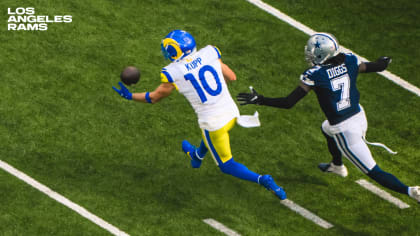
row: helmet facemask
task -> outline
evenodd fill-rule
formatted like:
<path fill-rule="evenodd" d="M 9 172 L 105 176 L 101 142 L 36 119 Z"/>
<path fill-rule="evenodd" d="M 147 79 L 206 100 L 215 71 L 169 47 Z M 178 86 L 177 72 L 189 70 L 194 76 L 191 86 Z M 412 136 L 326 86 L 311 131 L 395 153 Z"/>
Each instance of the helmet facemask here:
<path fill-rule="evenodd" d="M 308 47 L 307 44 L 304 48 L 305 60 L 310 67 L 313 67 L 315 65 L 313 61 L 314 61 L 314 57 L 313 52 L 312 53 L 309 49 L 308 51 Z"/>

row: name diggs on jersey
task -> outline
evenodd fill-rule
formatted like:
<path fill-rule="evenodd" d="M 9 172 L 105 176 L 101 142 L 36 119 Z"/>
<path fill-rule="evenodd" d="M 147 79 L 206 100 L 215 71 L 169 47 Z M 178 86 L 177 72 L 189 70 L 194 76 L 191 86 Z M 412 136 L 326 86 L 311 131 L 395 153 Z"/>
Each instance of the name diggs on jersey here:
<path fill-rule="evenodd" d="M 185 68 L 186 67 L 188 71 L 192 70 L 196 68 L 203 63 L 201 63 L 202 59 L 199 57 L 195 59 L 192 62 L 185 64 Z"/>
<path fill-rule="evenodd" d="M 347 69 L 344 63 L 340 65 L 326 70 L 328 75 L 329 79 L 336 77 L 345 73 L 347 73 L 348 70 Z"/>

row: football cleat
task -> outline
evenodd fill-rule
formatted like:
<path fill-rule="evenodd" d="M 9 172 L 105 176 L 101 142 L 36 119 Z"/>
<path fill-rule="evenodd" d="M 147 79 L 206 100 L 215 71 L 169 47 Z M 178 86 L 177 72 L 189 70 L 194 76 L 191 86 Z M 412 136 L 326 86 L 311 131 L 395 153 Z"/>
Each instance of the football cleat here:
<path fill-rule="evenodd" d="M 339 45 L 337 39 L 333 35 L 326 33 L 316 33 L 309 38 L 305 47 L 305 59 L 310 66 L 320 65 L 326 61 L 330 58 L 336 56 L 339 52 Z"/>
<path fill-rule="evenodd" d="M 187 155 L 191 160 L 191 166 L 194 168 L 199 168 L 201 165 L 202 161 L 195 156 L 196 148 L 194 145 L 190 144 L 187 140 L 183 140 L 182 143 L 182 148 L 183 152 L 187 154 Z"/>
<path fill-rule="evenodd" d="M 335 165 L 332 163 L 320 163 L 318 166 L 321 171 L 326 172 L 331 172 L 336 174 L 342 177 L 346 177 L 348 174 L 347 168 L 343 165 L 339 166 Z"/>
<path fill-rule="evenodd" d="M 420 186 L 416 186 L 414 187 L 410 187 L 409 194 L 409 196 L 416 200 L 420 205 Z"/>
<path fill-rule="evenodd" d="M 287 198 L 286 196 L 286 192 L 284 191 L 282 187 L 278 186 L 270 175 L 264 175 L 259 178 L 259 184 L 263 185 L 264 187 L 273 193 L 281 200 L 283 200 Z"/>
<path fill-rule="evenodd" d="M 182 30 L 173 30 L 162 40 L 161 47 L 162 53 L 165 58 L 173 61 L 177 61 L 195 52 L 196 50 L 196 44 L 195 40 L 193 36 L 187 32 Z"/>

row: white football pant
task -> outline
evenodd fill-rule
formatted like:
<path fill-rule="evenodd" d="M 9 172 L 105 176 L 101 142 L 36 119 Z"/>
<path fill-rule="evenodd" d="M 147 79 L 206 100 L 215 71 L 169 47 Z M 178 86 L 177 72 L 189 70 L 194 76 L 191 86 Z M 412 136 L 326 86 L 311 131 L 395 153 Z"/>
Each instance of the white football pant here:
<path fill-rule="evenodd" d="M 365 113 L 362 106 L 360 104 L 361 111 L 355 115 L 335 125 L 330 125 L 327 119 L 322 124 L 322 130 L 328 135 L 334 139 L 338 147 L 342 154 L 364 173 L 366 174 L 375 167 L 376 163 L 367 145 L 364 141 L 364 139 L 367 129 L 367 121 Z"/>

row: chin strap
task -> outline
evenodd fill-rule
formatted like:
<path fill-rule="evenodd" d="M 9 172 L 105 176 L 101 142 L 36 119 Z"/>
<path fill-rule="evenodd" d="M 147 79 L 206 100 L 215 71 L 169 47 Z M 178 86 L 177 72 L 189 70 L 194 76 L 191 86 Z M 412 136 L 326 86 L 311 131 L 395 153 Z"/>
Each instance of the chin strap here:
<path fill-rule="evenodd" d="M 381 147 L 383 148 L 391 154 L 395 155 L 396 154 L 398 153 L 396 152 L 395 152 L 389 148 L 385 145 L 381 143 L 372 143 L 367 141 L 364 135 L 363 138 L 362 136 L 364 142 L 369 145 Z"/>

